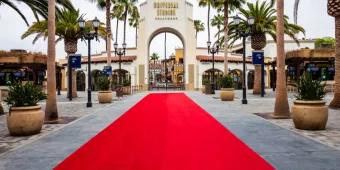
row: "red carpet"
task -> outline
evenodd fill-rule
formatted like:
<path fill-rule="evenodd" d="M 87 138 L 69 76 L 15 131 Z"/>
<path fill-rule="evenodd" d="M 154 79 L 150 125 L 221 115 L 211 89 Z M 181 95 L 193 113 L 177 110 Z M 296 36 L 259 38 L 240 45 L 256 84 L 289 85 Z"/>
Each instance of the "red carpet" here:
<path fill-rule="evenodd" d="M 151 94 L 146 97 L 128 111 L 116 121 L 93 138 L 56 167 L 55 170 L 272 170 L 274 168 L 248 147 L 184 94 L 176 93 L 178 94 Z"/>

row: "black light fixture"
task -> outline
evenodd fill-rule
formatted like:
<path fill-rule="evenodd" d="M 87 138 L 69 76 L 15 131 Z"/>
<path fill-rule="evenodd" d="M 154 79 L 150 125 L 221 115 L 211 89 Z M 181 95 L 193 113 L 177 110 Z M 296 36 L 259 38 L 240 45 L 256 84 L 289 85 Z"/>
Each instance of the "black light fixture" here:
<path fill-rule="evenodd" d="M 242 104 L 247 104 L 248 102 L 246 96 L 246 39 L 247 37 L 252 35 L 252 26 L 254 25 L 255 21 L 256 20 L 252 17 L 247 18 L 247 20 L 244 20 L 237 15 L 233 18 L 233 21 L 236 26 L 237 24 L 237 32 L 240 37 L 242 37 L 243 45 L 243 78 L 242 85 L 243 93 Z M 246 25 L 246 29 L 240 29 L 240 24 L 242 24 Z"/>
<path fill-rule="evenodd" d="M 215 42 L 213 46 L 211 46 L 211 42 L 209 41 L 207 42 L 208 50 L 208 54 L 212 54 L 212 75 L 213 73 L 212 77 L 211 88 L 212 88 L 211 93 L 214 94 L 215 94 L 216 85 L 215 78 L 215 54 L 218 54 L 219 50 L 219 47 L 218 42 Z"/>
<path fill-rule="evenodd" d="M 91 90 L 92 86 L 91 67 L 91 40 L 96 39 L 97 42 L 98 40 L 98 30 L 100 23 L 100 22 L 96 16 L 94 19 L 91 23 L 94 29 L 94 33 L 93 31 L 88 32 L 84 32 L 86 25 L 86 21 L 81 17 L 78 21 L 79 26 L 82 31 L 82 38 L 88 41 L 88 79 L 88 98 L 87 107 L 92 107 L 91 95 L 92 89 Z"/>
<path fill-rule="evenodd" d="M 118 44 L 116 41 L 114 44 L 115 54 L 119 56 L 119 71 L 118 76 L 119 82 L 118 80 L 119 85 L 122 85 L 121 79 L 122 81 L 121 74 L 121 58 L 124 54 L 125 56 L 127 45 L 125 42 L 122 44 L 122 48 L 118 48 Z"/>

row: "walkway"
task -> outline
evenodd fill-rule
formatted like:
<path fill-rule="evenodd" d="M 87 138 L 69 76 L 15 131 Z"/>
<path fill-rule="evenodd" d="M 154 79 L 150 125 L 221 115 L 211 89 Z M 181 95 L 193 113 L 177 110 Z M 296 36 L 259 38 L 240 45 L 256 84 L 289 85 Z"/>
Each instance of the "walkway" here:
<path fill-rule="evenodd" d="M 290 131 L 277 126 L 261 118 L 249 113 L 264 112 L 268 112 L 273 108 L 271 99 L 264 100 L 250 99 L 250 104 L 246 106 L 239 104 L 239 100 L 230 103 L 222 102 L 210 96 L 203 95 L 199 92 L 187 92 L 186 94 L 190 97 L 206 110 L 221 123 L 274 166 L 278 169 L 289 170 L 299 170 L 306 169 L 310 170 L 317 169 L 338 169 L 340 166 L 340 151 L 321 144 Z M 94 112 L 49 135 L 13 151 L 0 155 L 0 169 L 9 170 L 14 170 L 23 169 L 27 170 L 46 169 L 51 169 L 96 134 L 111 123 L 143 97 L 147 94 L 145 93 L 140 93 L 121 101 L 117 101 L 109 107 L 105 107 Z"/>

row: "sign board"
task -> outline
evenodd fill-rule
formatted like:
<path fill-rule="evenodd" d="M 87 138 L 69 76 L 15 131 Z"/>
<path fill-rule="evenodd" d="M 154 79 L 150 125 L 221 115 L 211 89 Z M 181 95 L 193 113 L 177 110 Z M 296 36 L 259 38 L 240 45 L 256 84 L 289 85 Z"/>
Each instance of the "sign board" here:
<path fill-rule="evenodd" d="M 70 59 L 71 68 L 81 68 L 81 55 L 79 54 L 75 54 L 73 55 L 69 55 Z"/>
<path fill-rule="evenodd" d="M 104 66 L 104 67 L 103 71 L 105 75 L 110 75 L 108 76 L 112 75 L 112 67 L 110 66 Z"/>
<path fill-rule="evenodd" d="M 264 62 L 264 52 L 262 51 L 253 51 L 252 56 L 252 63 L 255 65 L 262 65 Z"/>

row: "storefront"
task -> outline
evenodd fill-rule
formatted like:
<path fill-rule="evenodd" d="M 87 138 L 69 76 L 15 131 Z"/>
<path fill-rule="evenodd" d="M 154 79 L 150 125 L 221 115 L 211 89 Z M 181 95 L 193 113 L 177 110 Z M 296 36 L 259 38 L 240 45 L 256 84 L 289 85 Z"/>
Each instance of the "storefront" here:
<path fill-rule="evenodd" d="M 335 59 L 335 49 L 301 49 L 299 50 L 291 51 L 286 54 L 287 76 L 287 82 L 295 82 L 303 73 L 308 72 L 314 77 L 312 78 L 325 81 L 333 81 L 335 73 L 334 63 Z"/>

